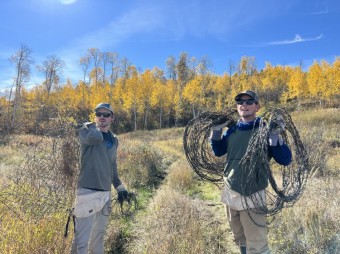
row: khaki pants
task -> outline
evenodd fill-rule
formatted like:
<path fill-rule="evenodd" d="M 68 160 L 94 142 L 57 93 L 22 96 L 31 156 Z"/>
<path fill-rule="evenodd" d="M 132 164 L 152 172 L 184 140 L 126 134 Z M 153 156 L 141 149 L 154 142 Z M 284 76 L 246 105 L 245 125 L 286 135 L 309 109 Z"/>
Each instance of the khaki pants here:
<path fill-rule="evenodd" d="M 111 210 L 110 193 L 102 191 L 97 191 L 81 188 L 77 190 L 77 194 L 74 215 L 75 225 L 74 232 L 74 236 L 71 249 L 71 254 L 104 254 L 104 240 L 105 232 Z"/>
<path fill-rule="evenodd" d="M 235 243 L 239 246 L 246 246 L 247 250 L 247 254 L 269 254 L 271 253 L 268 245 L 267 236 L 266 217 L 263 215 L 257 214 L 251 211 L 241 210 L 240 211 L 231 209 L 226 206 L 226 212 L 230 226 L 234 236 Z M 248 212 L 251 216 L 250 219 Z M 254 220 L 256 223 L 255 225 Z"/>

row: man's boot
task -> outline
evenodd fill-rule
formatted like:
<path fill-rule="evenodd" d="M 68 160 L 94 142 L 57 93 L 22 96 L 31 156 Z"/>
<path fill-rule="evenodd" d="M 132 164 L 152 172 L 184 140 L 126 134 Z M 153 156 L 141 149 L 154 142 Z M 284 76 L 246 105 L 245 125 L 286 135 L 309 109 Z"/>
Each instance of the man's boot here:
<path fill-rule="evenodd" d="M 242 254 L 246 254 L 247 253 L 246 250 L 246 246 L 240 246 L 240 253 Z"/>

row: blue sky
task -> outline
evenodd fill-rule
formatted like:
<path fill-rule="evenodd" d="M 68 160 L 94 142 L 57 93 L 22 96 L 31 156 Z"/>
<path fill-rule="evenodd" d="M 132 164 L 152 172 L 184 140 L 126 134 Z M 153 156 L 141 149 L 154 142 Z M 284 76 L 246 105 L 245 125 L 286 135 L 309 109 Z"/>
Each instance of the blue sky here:
<path fill-rule="evenodd" d="M 117 52 L 121 58 L 125 57 L 134 65 L 142 71 L 156 67 L 165 70 L 165 61 L 170 56 L 174 56 L 177 60 L 181 52 L 186 52 L 188 56 L 198 58 L 207 57 L 211 65 L 211 71 L 216 74 L 227 72 L 230 63 L 238 64 L 242 56 L 251 56 L 255 58 L 258 69 L 264 68 L 265 62 L 275 65 L 298 65 L 302 62 L 306 69 L 315 61 L 325 60 L 332 64 L 336 56 L 340 56 L 340 0 L 167 0 L 5 0 L 0 2 L 0 91 L 8 90 L 12 86 L 15 69 L 8 59 L 24 44 L 32 49 L 35 63 L 32 67 L 32 77 L 27 86 L 42 82 L 42 78 L 33 66 L 40 65 L 48 56 L 55 55 L 65 61 L 62 82 L 68 78 L 75 82 L 82 79 L 82 71 L 79 62 L 80 57 L 84 56 L 89 48 L 95 47 L 102 51 Z"/>

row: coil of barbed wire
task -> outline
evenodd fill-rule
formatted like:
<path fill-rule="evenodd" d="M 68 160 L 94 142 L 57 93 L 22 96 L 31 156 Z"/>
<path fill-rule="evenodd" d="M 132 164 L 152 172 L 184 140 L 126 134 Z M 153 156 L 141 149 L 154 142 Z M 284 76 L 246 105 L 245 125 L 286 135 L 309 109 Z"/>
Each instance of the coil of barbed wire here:
<path fill-rule="evenodd" d="M 228 109 L 223 112 L 211 112 L 207 111 L 202 113 L 188 123 L 184 131 L 183 140 L 184 149 L 186 157 L 193 170 L 203 179 L 215 183 L 222 183 L 223 177 L 223 173 L 225 162 L 219 159 L 213 155 L 208 141 L 211 129 L 214 126 L 226 122 L 227 120 L 231 120 L 231 125 L 236 124 L 237 120 L 237 111 L 234 109 Z"/>
<path fill-rule="evenodd" d="M 292 206 L 301 196 L 305 187 L 310 169 L 309 163 L 306 150 L 302 142 L 298 132 L 288 112 L 281 108 L 271 108 L 262 115 L 262 118 L 256 135 L 254 135 L 250 141 L 247 151 L 241 162 L 243 165 L 245 172 L 250 172 L 255 169 L 255 164 L 251 162 L 255 160 L 260 162 L 262 166 L 261 170 L 265 170 L 267 172 L 270 188 L 266 188 L 266 201 L 260 200 L 259 196 L 254 195 L 249 197 L 255 205 L 257 213 L 268 215 L 274 215 L 279 212 L 282 208 Z M 278 172 L 273 172 L 273 171 L 267 157 L 268 141 L 268 136 L 272 128 L 272 127 L 280 116 L 285 124 L 285 129 L 281 134 L 285 143 L 290 147 L 293 157 L 292 163 L 287 166 L 281 166 Z M 245 207 L 249 209 L 249 204 L 245 203 Z M 257 184 L 248 182 L 247 184 Z"/>
<path fill-rule="evenodd" d="M 305 187 L 310 169 L 307 154 L 298 132 L 289 114 L 285 109 L 279 108 L 271 108 L 262 114 L 259 126 L 250 141 L 246 153 L 241 161 L 244 172 L 250 173 L 254 170 L 264 170 L 267 174 L 270 185 L 266 190 L 265 201 L 261 195 L 255 195 L 249 196 L 250 203 L 244 198 L 244 208 L 248 210 L 251 208 L 258 213 L 268 216 L 277 214 L 282 208 L 292 206 L 299 198 L 302 194 Z M 223 172 L 226 163 L 226 159 L 218 161 L 216 157 L 212 154 L 209 142 L 209 136 L 213 126 L 231 120 L 235 125 L 238 117 L 236 110 L 230 109 L 224 112 L 204 112 L 189 122 L 185 129 L 183 137 L 184 150 L 188 161 L 193 170 L 203 179 L 215 183 L 222 184 Z M 284 141 L 292 151 L 293 160 L 291 164 L 287 166 L 280 166 L 280 170 L 272 171 L 273 163 L 268 158 L 268 135 L 279 118 L 283 120 L 285 127 L 281 134 Z M 246 182 L 245 185 L 257 185 L 253 182 Z M 261 169 L 255 166 L 261 163 Z"/>

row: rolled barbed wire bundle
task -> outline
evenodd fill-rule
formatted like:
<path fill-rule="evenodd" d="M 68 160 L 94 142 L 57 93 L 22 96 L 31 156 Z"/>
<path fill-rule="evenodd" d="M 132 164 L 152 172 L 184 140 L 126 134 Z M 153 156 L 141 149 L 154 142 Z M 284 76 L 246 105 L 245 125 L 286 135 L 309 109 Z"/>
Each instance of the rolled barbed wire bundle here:
<path fill-rule="evenodd" d="M 279 212 L 282 208 L 292 206 L 299 198 L 302 194 L 305 187 L 310 169 L 309 163 L 306 150 L 302 142 L 298 132 L 290 116 L 287 111 L 281 108 L 273 108 L 262 114 L 261 122 L 256 134 L 251 139 L 246 153 L 241 162 L 245 172 L 251 173 L 254 170 L 265 170 L 271 187 L 266 189 L 266 200 L 261 200 L 258 195 L 249 196 L 253 204 L 254 202 L 256 212 L 262 214 L 269 215 L 274 215 Z M 275 164 L 268 161 L 268 136 L 279 117 L 285 124 L 285 129 L 281 134 L 285 143 L 288 145 L 292 152 L 292 162 L 287 166 L 282 166 L 276 171 L 272 171 Z M 254 161 L 261 164 L 261 168 L 256 168 Z M 245 200 L 245 208 L 250 208 L 250 204 Z M 249 182 L 245 185 L 257 184 Z"/>
<path fill-rule="evenodd" d="M 228 109 L 223 112 L 208 112 L 210 111 L 203 112 L 188 123 L 185 129 L 183 137 L 183 143 L 186 157 L 193 170 L 203 179 L 215 183 L 219 184 L 223 183 L 223 172 L 225 164 L 225 160 L 222 160 L 214 156 L 209 144 L 209 139 L 211 128 L 216 125 L 221 124 L 231 119 L 231 125 L 236 124 L 238 116 L 236 109 Z"/>
<path fill-rule="evenodd" d="M 290 116 L 286 110 L 279 108 L 271 108 L 263 114 L 258 128 L 249 143 L 246 153 L 241 161 L 245 174 L 251 174 L 255 170 L 265 170 L 267 174 L 270 185 L 265 191 L 266 196 L 256 195 L 249 196 L 248 202 L 244 198 L 244 208 L 248 210 L 252 208 L 255 212 L 269 216 L 277 214 L 282 208 L 292 206 L 299 198 L 303 192 L 307 179 L 310 170 L 306 151 L 295 126 Z M 212 127 L 230 120 L 235 124 L 238 118 L 237 111 L 229 108 L 226 112 L 205 112 L 190 121 L 185 129 L 183 139 L 185 153 L 188 161 L 195 172 L 203 179 L 215 183 L 222 184 L 223 172 L 226 161 L 224 156 L 222 161 L 215 157 L 212 152 L 209 141 L 209 137 Z M 291 148 L 293 160 L 289 166 L 280 166 L 268 160 L 268 135 L 278 119 L 283 120 L 286 129 L 281 133 L 284 142 Z M 250 181 L 245 183 L 245 186 L 256 185 L 256 183 Z M 250 179 L 246 175 L 245 178 Z"/>

